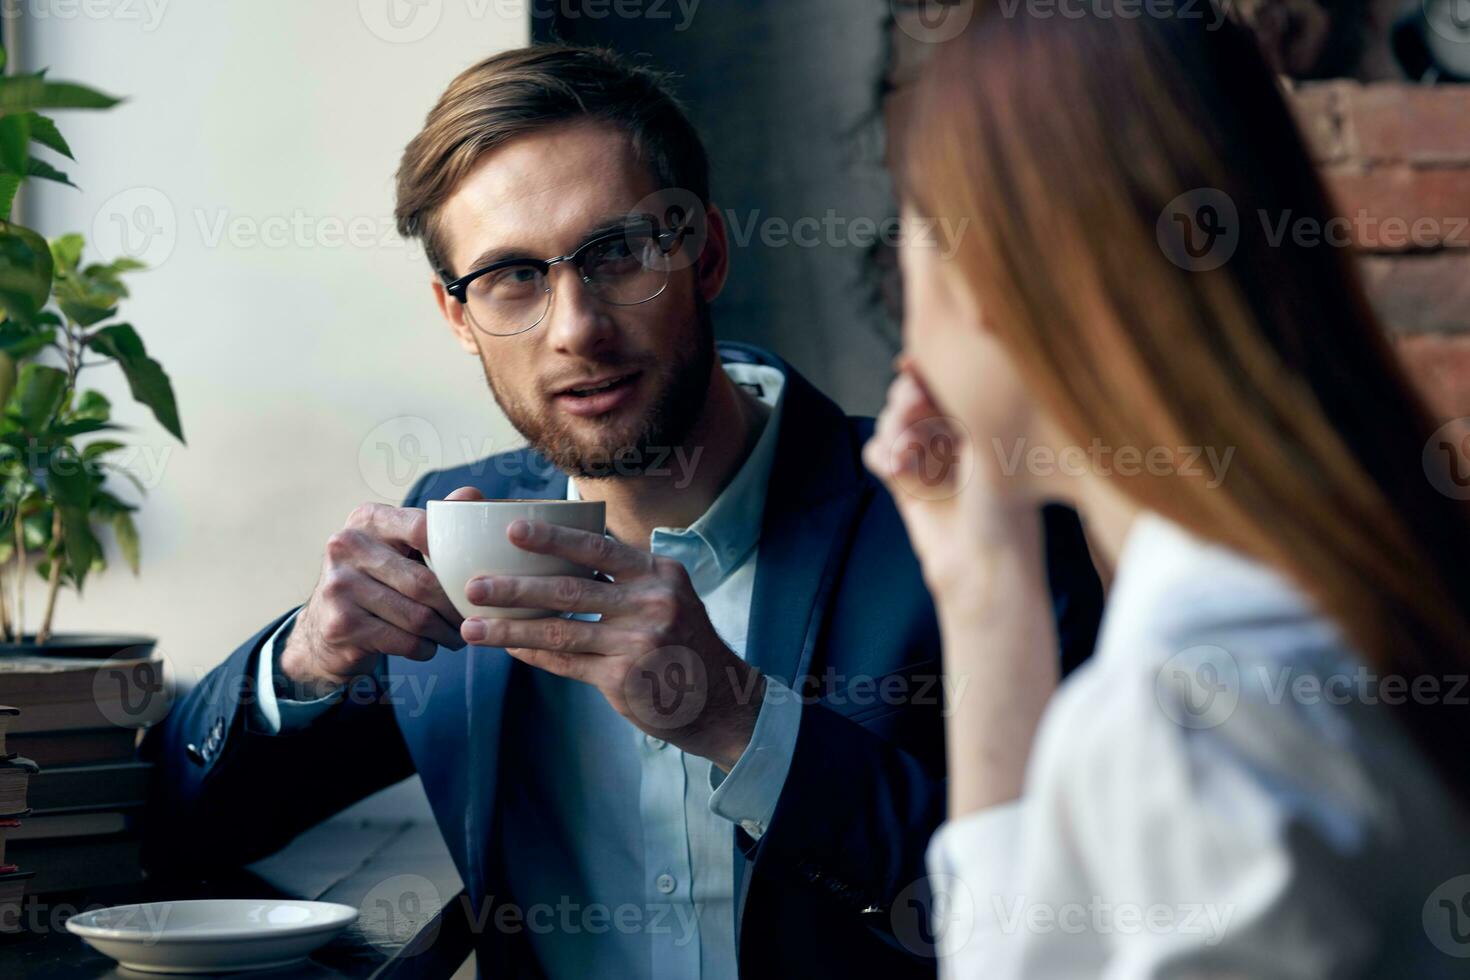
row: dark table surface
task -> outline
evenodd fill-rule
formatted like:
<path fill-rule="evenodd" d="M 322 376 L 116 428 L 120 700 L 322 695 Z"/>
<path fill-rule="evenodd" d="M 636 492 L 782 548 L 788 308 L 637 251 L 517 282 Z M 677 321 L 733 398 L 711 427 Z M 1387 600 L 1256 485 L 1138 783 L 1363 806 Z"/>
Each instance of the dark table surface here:
<path fill-rule="evenodd" d="M 0 976 L 7 980 L 93 980 L 97 978 L 156 979 L 160 976 L 124 969 L 64 929 L 64 919 L 74 912 L 108 905 L 203 898 L 286 898 L 339 902 L 360 909 L 358 922 L 298 965 L 238 975 L 261 980 L 353 978 L 380 980 L 439 980 L 451 977 L 470 952 L 471 940 L 460 879 L 435 824 L 418 819 L 334 818 L 306 832 L 281 851 L 225 878 L 199 882 L 147 882 L 75 895 L 27 898 L 20 917 L 27 931 L 0 937 Z"/>

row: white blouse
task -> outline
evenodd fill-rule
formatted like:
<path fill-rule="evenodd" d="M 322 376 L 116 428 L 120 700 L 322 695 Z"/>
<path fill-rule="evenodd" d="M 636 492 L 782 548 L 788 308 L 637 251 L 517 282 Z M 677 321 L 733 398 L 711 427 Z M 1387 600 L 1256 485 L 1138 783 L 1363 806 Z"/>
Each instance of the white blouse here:
<path fill-rule="evenodd" d="M 1416 697 L 1470 698 L 1466 687 L 1413 688 L 1408 679 L 1378 677 L 1294 586 L 1266 567 L 1204 542 L 1155 514 L 1144 514 L 1127 533 L 1095 657 L 1065 682 L 1044 714 L 1021 799 L 947 822 L 928 848 L 934 933 L 945 978 L 1170 978 L 1429 978 L 1470 976 L 1470 818 L 1435 776 L 1388 704 Z"/>

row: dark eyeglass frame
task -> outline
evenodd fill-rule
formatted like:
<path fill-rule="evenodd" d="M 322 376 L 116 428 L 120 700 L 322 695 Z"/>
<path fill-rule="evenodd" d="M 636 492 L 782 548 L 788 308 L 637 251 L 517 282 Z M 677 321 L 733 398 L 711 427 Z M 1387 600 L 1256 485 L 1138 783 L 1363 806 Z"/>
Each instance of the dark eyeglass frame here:
<path fill-rule="evenodd" d="M 681 225 L 663 232 L 655 215 L 645 214 L 634 218 L 621 228 L 596 235 L 581 244 L 572 253 L 547 259 L 535 259 L 520 257 L 499 260 L 451 281 L 445 273 L 444 289 L 448 294 L 462 304 L 468 302 L 467 289 L 478 278 L 503 269 L 518 266 L 533 268 L 547 281 L 547 292 L 551 292 L 550 271 L 556 265 L 567 262 L 573 265 L 585 285 L 592 286 L 593 281 L 583 268 L 586 255 L 595 247 L 624 238 L 633 233 L 647 233 L 656 241 L 663 255 L 670 255 L 691 230 L 694 217 L 692 212 Z M 659 291 L 637 303 L 612 305 L 640 305 L 658 297 L 667 286 L 667 280 Z M 528 330 L 540 323 L 539 319 L 524 329 Z"/>

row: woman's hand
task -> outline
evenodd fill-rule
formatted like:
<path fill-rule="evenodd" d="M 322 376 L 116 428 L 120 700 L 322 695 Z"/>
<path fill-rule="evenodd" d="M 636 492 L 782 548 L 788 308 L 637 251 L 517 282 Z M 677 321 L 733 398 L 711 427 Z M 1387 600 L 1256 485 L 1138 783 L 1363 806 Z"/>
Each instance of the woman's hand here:
<path fill-rule="evenodd" d="M 953 817 L 1020 796 L 1031 741 L 1058 678 L 1058 648 L 1045 569 L 1040 504 L 1017 488 L 999 468 L 981 461 L 975 435 L 936 405 L 912 363 L 903 358 L 873 436 L 864 449 L 864 463 L 889 489 L 904 521 L 936 603 L 944 646 L 944 664 L 956 702 L 946 705 L 950 812 Z"/>
<path fill-rule="evenodd" d="M 1035 504 L 1008 492 L 1007 477 L 980 458 L 981 450 L 962 421 L 941 411 L 911 360 L 901 355 L 885 406 L 863 454 L 865 464 L 889 489 L 903 518 L 935 601 L 984 605 L 993 573 L 989 560 L 997 550 L 1034 547 L 1035 540 L 1027 518 L 1037 512 Z"/>

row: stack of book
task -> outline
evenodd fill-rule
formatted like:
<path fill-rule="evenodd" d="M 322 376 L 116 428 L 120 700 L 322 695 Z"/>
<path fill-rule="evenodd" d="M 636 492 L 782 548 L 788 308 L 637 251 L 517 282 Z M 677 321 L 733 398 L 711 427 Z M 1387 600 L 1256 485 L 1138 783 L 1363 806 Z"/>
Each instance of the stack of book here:
<path fill-rule="evenodd" d="M 39 895 L 125 883 L 141 879 L 139 822 L 146 797 L 151 765 L 137 760 L 136 747 L 140 730 L 163 716 L 169 706 L 159 661 L 148 655 L 100 660 L 67 656 L 0 655 L 0 702 L 21 709 L 10 717 L 9 748 L 31 764 L 26 818 L 7 830 L 7 859 L 33 874 L 27 891 Z"/>
<path fill-rule="evenodd" d="M 18 716 L 20 711 L 14 707 L 0 705 L 0 932 L 12 932 L 18 930 L 22 900 L 28 879 L 34 876 L 32 872 L 23 871 L 7 857 L 7 844 L 21 826 L 19 818 L 28 814 L 27 794 L 30 777 L 39 770 L 33 761 L 19 757 L 18 753 L 7 746 L 7 732 Z"/>

